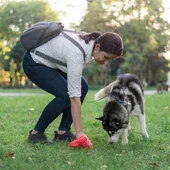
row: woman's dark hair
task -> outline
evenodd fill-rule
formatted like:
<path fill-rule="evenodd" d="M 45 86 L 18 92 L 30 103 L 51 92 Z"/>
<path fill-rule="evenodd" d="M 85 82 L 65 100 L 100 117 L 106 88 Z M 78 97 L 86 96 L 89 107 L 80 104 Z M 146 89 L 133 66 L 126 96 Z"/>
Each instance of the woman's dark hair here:
<path fill-rule="evenodd" d="M 86 44 L 90 42 L 88 41 L 94 40 L 95 42 L 95 44 L 93 45 L 100 44 L 100 50 L 103 51 L 114 54 L 118 56 L 122 55 L 123 51 L 123 42 L 121 36 L 119 34 L 112 32 L 107 32 L 103 34 L 102 34 L 98 32 L 92 32 L 92 33 L 80 35 L 80 38 L 84 39 Z"/>

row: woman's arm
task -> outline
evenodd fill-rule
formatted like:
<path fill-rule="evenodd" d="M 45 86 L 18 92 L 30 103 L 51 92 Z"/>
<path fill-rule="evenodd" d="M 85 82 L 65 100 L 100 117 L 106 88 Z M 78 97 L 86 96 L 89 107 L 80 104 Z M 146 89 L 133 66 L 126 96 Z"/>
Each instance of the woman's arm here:
<path fill-rule="evenodd" d="M 77 48 L 78 54 L 76 52 L 74 56 L 70 55 L 68 59 L 67 60 L 67 72 L 68 90 L 68 94 L 70 98 L 71 108 L 71 112 L 74 125 L 76 134 L 77 139 L 78 138 L 84 134 L 83 132 L 81 116 L 81 101 L 80 99 L 81 95 L 81 91 L 82 71 L 84 67 L 84 60 L 80 50 L 78 49 Z"/>
<path fill-rule="evenodd" d="M 71 112 L 74 125 L 76 133 L 76 137 L 78 138 L 84 134 L 83 131 L 82 127 L 81 114 L 81 104 L 80 97 L 72 97 L 70 98 L 71 104 Z"/>

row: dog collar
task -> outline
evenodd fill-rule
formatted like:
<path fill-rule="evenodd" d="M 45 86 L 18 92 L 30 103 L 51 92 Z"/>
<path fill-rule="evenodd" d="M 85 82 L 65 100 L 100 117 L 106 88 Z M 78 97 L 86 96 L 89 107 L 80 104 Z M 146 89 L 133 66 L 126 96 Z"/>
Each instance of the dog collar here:
<path fill-rule="evenodd" d="M 116 101 L 117 103 L 121 104 L 126 107 L 126 106 L 130 105 L 130 102 L 129 101 L 125 99 L 126 100 L 122 100 L 118 99 L 120 100 Z"/>

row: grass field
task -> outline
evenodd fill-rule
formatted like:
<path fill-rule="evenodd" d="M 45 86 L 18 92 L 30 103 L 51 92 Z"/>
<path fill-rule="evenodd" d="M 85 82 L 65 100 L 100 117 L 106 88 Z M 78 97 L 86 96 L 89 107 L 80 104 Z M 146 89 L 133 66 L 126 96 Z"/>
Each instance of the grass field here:
<path fill-rule="evenodd" d="M 101 123 L 94 118 L 101 116 L 103 106 L 105 102 L 104 100 L 100 102 L 92 102 L 95 91 L 90 91 L 83 105 L 83 112 L 82 114 L 84 131 L 91 140 L 94 146 L 94 150 L 80 149 L 70 149 L 67 142 L 59 142 L 52 145 L 43 145 L 39 144 L 35 145 L 27 143 L 28 131 L 33 128 L 43 108 L 53 97 L 53 96 L 47 94 L 40 96 L 26 96 L 0 97 L 0 170 L 149 170 L 151 169 L 170 170 L 170 93 L 168 93 L 149 95 L 145 97 L 145 109 L 147 116 L 147 129 L 150 136 L 150 140 L 142 140 L 138 126 L 138 122 L 136 118 L 132 118 L 131 124 L 132 130 L 129 135 L 129 145 L 122 145 L 121 141 L 114 145 L 108 144 L 107 139 L 108 138 L 106 133 L 102 128 Z M 53 131 L 57 129 L 60 117 L 50 125 L 45 134 L 51 139 L 53 138 Z M 74 133 L 74 129 L 72 126 L 72 130 Z M 30 90 L 29 90 L 29 92 L 35 92 Z"/>

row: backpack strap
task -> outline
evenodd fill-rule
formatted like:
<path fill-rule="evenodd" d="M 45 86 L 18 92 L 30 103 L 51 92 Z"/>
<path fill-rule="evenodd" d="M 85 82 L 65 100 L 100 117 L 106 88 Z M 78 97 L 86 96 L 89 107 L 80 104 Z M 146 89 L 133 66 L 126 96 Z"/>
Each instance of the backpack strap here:
<path fill-rule="evenodd" d="M 63 31 L 61 32 L 65 38 L 66 38 L 73 43 L 73 44 L 79 48 L 83 55 L 84 59 L 85 62 L 85 59 L 86 55 L 84 50 L 80 44 L 67 34 L 64 32 L 65 31 L 71 32 L 72 31 L 65 30 Z"/>
<path fill-rule="evenodd" d="M 37 55 L 38 56 L 39 56 L 47 60 L 57 64 L 61 65 L 65 67 L 67 67 L 67 65 L 63 62 L 60 61 L 56 59 L 51 57 L 51 56 L 45 54 L 37 50 L 33 49 L 29 51 Z"/>

